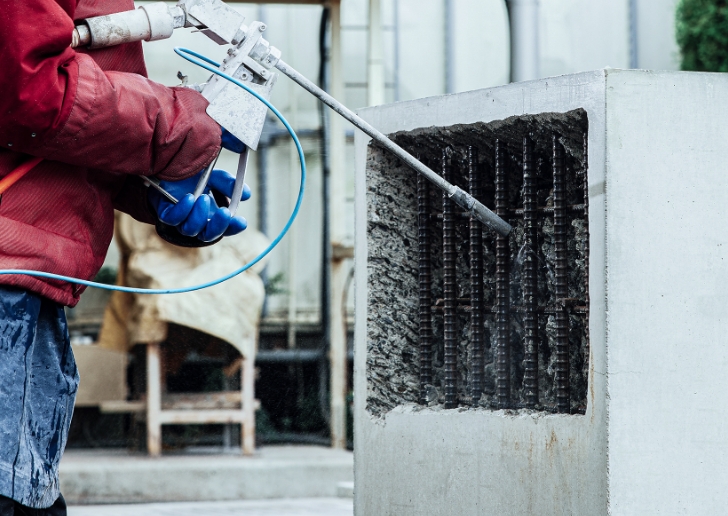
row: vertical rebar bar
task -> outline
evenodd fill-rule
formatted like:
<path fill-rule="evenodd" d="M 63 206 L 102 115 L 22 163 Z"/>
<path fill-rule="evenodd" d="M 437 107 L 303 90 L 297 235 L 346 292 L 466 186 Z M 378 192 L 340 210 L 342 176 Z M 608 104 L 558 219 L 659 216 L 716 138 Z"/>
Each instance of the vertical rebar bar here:
<path fill-rule="evenodd" d="M 470 222 L 470 249 L 471 309 L 471 340 L 470 363 L 471 377 L 470 381 L 471 403 L 476 406 L 483 391 L 484 359 L 484 325 L 483 302 L 484 293 L 483 276 L 483 243 L 482 224 L 472 216 Z M 477 149 L 470 146 L 468 150 L 469 189 L 472 196 L 477 200 L 482 201 L 483 188 L 481 175 L 478 169 L 478 154 Z"/>
<path fill-rule="evenodd" d="M 556 305 L 555 318 L 555 375 L 557 410 L 562 413 L 570 413 L 569 373 L 570 369 L 569 352 L 569 318 L 565 304 L 565 300 L 568 296 L 567 257 L 567 234 L 568 228 L 564 149 L 555 134 L 553 140 L 553 194 L 554 216 L 555 290 Z"/>
<path fill-rule="evenodd" d="M 496 387 L 497 403 L 500 408 L 509 408 L 511 403 L 510 374 L 511 365 L 510 342 L 510 269 L 509 265 L 510 259 L 509 239 L 497 234 L 496 241 L 496 292 L 497 314 L 496 367 Z M 506 154 L 500 141 L 496 139 L 495 146 L 495 212 L 504 219 L 508 214 L 507 169 Z"/>
<path fill-rule="evenodd" d="M 524 236 L 525 256 L 522 271 L 522 285 L 524 312 L 523 318 L 524 334 L 524 401 L 527 408 L 535 408 L 538 402 L 538 329 L 537 296 L 538 231 L 537 210 L 537 192 L 536 181 L 537 169 L 534 163 L 534 145 L 531 139 L 527 135 L 523 141 L 523 196 L 524 218 Z"/>
<path fill-rule="evenodd" d="M 432 359 L 433 351 L 432 316 L 432 275 L 430 237 L 430 191 L 428 181 L 422 176 L 418 175 L 417 182 L 418 208 L 418 235 L 419 257 L 419 335 L 420 357 L 420 404 L 428 404 L 427 387 L 433 383 Z"/>
<path fill-rule="evenodd" d="M 444 316 L 443 322 L 444 330 L 444 376 L 445 408 L 457 408 L 457 298 L 456 275 L 456 246 L 455 223 L 455 206 L 450 200 L 447 194 L 443 192 L 443 282 Z M 452 174 L 452 166 L 446 152 L 442 153 L 442 173 L 444 178 L 450 182 Z"/>
<path fill-rule="evenodd" d="M 588 230 L 589 224 L 589 196 L 588 173 L 588 134 L 584 132 L 583 139 L 583 176 L 584 214 L 584 220 L 587 230 L 584 243 L 584 260 L 585 302 L 587 313 L 586 329 L 588 338 L 589 295 L 589 234 Z"/>

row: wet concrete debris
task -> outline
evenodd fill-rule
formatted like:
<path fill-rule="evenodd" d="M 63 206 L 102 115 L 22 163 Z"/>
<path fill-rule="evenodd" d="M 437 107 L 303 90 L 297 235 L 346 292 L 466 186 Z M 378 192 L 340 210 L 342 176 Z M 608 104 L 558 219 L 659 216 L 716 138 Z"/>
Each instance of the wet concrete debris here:
<path fill-rule="evenodd" d="M 456 208 L 452 237 L 455 251 L 454 290 L 446 296 L 443 287 L 443 254 L 443 224 L 443 194 L 431 185 L 418 185 L 418 176 L 383 149 L 371 145 L 367 160 L 368 250 L 367 409 L 372 416 L 379 418 L 398 405 L 418 403 L 426 407 L 468 407 L 478 410 L 517 409 L 583 414 L 586 408 L 589 362 L 588 317 L 588 207 L 585 192 L 588 119 L 584 110 L 523 116 L 493 122 L 420 129 L 391 135 L 396 142 L 437 172 L 447 170 L 451 180 L 466 191 L 476 184 L 485 205 L 495 209 L 496 141 L 503 161 L 505 185 L 501 195 L 513 231 L 507 240 L 509 289 L 503 297 L 508 302 L 507 333 L 502 341 L 508 343 L 504 366 L 497 368 L 497 327 L 496 236 L 484 228 L 481 241 L 482 253 L 471 248 L 471 239 L 478 241 L 468 218 Z M 450 332 L 454 331 L 456 363 L 445 368 L 444 313 L 450 313 Z M 471 255 L 482 264 L 482 292 L 472 286 Z M 482 348 L 473 349 L 472 321 L 482 321 Z M 431 331 L 420 327 L 431 302 Z M 472 304 L 477 304 L 482 303 L 482 318 L 472 317 Z M 523 291 L 536 294 L 530 310 Z M 524 160 L 531 178 L 524 188 Z M 419 231 L 425 219 L 427 232 Z M 524 215 L 524 190 L 528 199 Z M 423 266 L 428 269 L 422 283 Z M 452 218 L 446 209 L 445 222 Z"/>

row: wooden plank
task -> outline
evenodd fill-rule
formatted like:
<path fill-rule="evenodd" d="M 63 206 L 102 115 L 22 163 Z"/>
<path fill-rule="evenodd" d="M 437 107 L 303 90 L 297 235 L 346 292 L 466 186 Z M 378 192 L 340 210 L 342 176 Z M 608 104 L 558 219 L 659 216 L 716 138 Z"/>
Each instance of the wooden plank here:
<path fill-rule="evenodd" d="M 174 410 L 162 411 L 160 414 L 160 420 L 162 424 L 201 424 L 224 423 L 244 423 L 244 412 L 240 409 L 235 410 Z"/>
<path fill-rule="evenodd" d="M 146 401 L 136 401 L 114 400 L 101 402 L 99 406 L 101 413 L 142 413 L 146 412 L 147 406 Z"/>
<path fill-rule="evenodd" d="M 226 391 L 224 392 L 192 393 L 183 393 L 167 394 L 162 397 L 162 410 L 208 410 L 231 409 L 240 409 L 241 405 L 242 395 L 240 391 Z"/>
<path fill-rule="evenodd" d="M 241 393 L 236 391 L 219 393 L 183 394 L 164 395 L 162 399 L 162 410 L 207 410 L 224 409 L 235 410 L 240 409 Z M 147 405 L 145 400 L 134 401 L 112 400 L 100 403 L 100 412 L 105 413 L 142 413 L 147 411 Z M 252 403 L 255 410 L 260 409 L 260 401 L 253 399 Z"/>
<path fill-rule="evenodd" d="M 243 424 L 241 425 L 242 439 L 242 449 L 243 455 L 249 456 L 254 454 L 255 448 L 255 411 L 257 410 L 256 401 L 254 398 L 254 383 L 255 377 L 254 360 L 249 359 L 243 359 L 241 371 L 241 394 L 243 397 Z"/>
<path fill-rule="evenodd" d="M 347 330 L 343 311 L 338 301 L 332 301 L 330 305 L 330 349 L 329 353 L 330 367 L 330 427 L 332 447 L 341 449 L 345 449 L 347 443 L 346 426 L 347 362 Z M 331 169 L 330 184 L 331 244 L 333 249 L 345 247 L 346 233 L 345 223 L 346 217 L 346 197 L 345 132 L 342 118 L 332 113 L 330 120 L 330 151 Z M 334 98 L 343 99 L 345 90 L 343 75 L 341 40 L 341 3 L 337 1 L 331 4 L 332 37 L 330 58 L 331 76 L 330 93 Z M 342 300 L 348 270 L 344 261 L 334 255 L 331 261 L 331 300 Z"/>
<path fill-rule="evenodd" d="M 159 343 L 149 343 L 147 346 L 147 448 L 149 455 L 154 457 L 161 455 L 161 427 L 162 423 L 161 416 L 161 378 L 160 347 Z"/>

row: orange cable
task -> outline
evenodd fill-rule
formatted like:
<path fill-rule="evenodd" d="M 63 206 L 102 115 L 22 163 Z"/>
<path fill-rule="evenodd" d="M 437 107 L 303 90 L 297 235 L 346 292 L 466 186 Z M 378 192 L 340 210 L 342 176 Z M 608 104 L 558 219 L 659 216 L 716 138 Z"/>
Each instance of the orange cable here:
<path fill-rule="evenodd" d="M 44 159 L 39 157 L 34 157 L 23 163 L 17 167 L 6 176 L 0 180 L 0 196 L 25 175 L 42 161 Z"/>

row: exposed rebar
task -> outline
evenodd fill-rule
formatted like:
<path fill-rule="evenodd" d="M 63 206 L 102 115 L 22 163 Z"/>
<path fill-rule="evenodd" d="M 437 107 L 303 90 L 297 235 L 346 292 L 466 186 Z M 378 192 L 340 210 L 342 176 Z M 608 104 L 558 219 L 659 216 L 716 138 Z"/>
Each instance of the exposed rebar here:
<path fill-rule="evenodd" d="M 457 408 L 457 312 L 456 259 L 455 206 L 447 194 L 443 192 L 442 198 L 443 218 L 443 287 L 444 309 L 443 317 L 444 337 L 444 378 L 445 408 Z M 442 153 L 442 173 L 445 180 L 450 181 L 452 177 L 452 166 L 446 152 Z"/>
<path fill-rule="evenodd" d="M 498 234 L 496 238 L 496 292 L 497 314 L 496 365 L 496 387 L 497 403 L 500 408 L 508 408 L 511 404 L 510 373 L 511 366 L 510 349 L 510 319 L 509 315 L 510 295 L 510 272 L 509 262 L 510 258 L 509 239 Z M 508 211 L 508 206 L 506 156 L 500 141 L 496 139 L 495 146 L 495 211 L 501 217 L 505 217 Z"/>
<path fill-rule="evenodd" d="M 587 229 L 589 225 L 589 197 L 588 174 L 588 134 L 584 132 L 583 139 L 583 185 L 584 207 L 584 219 Z M 588 314 L 589 306 L 589 236 L 588 231 L 584 241 L 584 264 L 585 286 L 585 303 Z M 587 315 L 586 328 L 588 339 L 588 317 Z"/>
<path fill-rule="evenodd" d="M 483 298 L 484 294 L 483 273 L 483 239 L 482 226 L 477 219 L 471 216 L 470 225 L 470 266 L 471 296 L 470 300 L 471 312 L 471 341 L 470 362 L 471 376 L 470 381 L 471 403 L 476 406 L 483 391 L 484 359 L 484 325 Z M 477 200 L 481 200 L 483 187 L 481 174 L 477 167 L 478 155 L 477 150 L 471 146 L 468 150 L 469 193 Z"/>
<path fill-rule="evenodd" d="M 568 259 L 567 238 L 568 225 L 567 208 L 565 158 L 565 151 L 555 134 L 553 140 L 553 183 L 555 278 L 554 291 L 556 302 L 556 312 L 554 316 L 555 326 L 555 375 L 557 410 L 562 413 L 570 413 L 569 372 L 570 367 L 569 354 L 569 318 L 565 304 L 565 300 L 568 296 L 567 257 Z"/>
<path fill-rule="evenodd" d="M 523 381 L 525 406 L 529 408 L 535 408 L 539 400 L 538 385 L 538 328 L 537 295 L 538 232 L 537 209 L 537 194 L 536 181 L 537 169 L 534 165 L 534 145 L 530 137 L 524 137 L 523 144 L 523 195 L 524 217 L 524 238 L 525 256 L 522 269 L 522 286 L 524 313 L 523 317 L 524 337 L 524 377 Z"/>
<path fill-rule="evenodd" d="M 432 276 L 430 234 L 430 191 L 428 181 L 422 176 L 418 175 L 417 182 L 418 208 L 418 236 L 419 258 L 419 326 L 420 366 L 420 391 L 419 402 L 424 405 L 428 404 L 427 386 L 433 384 L 432 359 L 433 350 L 432 317 Z"/>

